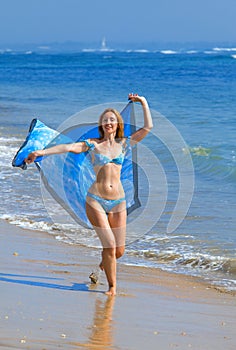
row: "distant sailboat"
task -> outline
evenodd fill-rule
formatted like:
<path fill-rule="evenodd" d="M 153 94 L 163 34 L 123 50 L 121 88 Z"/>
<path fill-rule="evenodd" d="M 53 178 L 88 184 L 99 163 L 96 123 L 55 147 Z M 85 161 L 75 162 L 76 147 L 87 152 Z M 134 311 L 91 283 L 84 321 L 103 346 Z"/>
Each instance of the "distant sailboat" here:
<path fill-rule="evenodd" d="M 102 40 L 101 47 L 101 49 L 99 50 L 103 51 L 107 51 L 106 42 L 105 36 Z"/>
<path fill-rule="evenodd" d="M 101 47 L 99 51 L 106 52 L 110 52 L 115 51 L 113 49 L 109 49 L 106 45 L 106 40 L 104 36 L 101 43 Z"/>
<path fill-rule="evenodd" d="M 90 48 L 85 48 L 81 50 L 84 52 L 98 52 L 96 51 L 103 52 L 112 52 L 115 50 L 113 49 L 109 49 L 106 45 L 106 40 L 104 36 L 103 39 L 102 38 L 100 49 Z"/>

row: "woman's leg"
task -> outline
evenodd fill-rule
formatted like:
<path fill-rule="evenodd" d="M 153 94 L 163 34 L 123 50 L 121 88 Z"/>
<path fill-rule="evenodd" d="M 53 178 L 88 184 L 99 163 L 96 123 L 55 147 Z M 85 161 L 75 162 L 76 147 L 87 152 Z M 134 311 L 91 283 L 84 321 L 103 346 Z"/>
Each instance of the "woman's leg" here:
<path fill-rule="evenodd" d="M 102 256 L 102 261 L 100 265 L 101 268 L 104 269 L 107 279 L 109 288 L 106 294 L 111 295 L 116 295 L 116 240 L 113 233 L 109 223 L 108 218 L 104 210 L 98 202 L 92 198 L 88 198 L 86 205 L 86 211 L 88 218 L 93 226 L 101 242 L 103 247 Z"/>
<path fill-rule="evenodd" d="M 118 259 L 122 256 L 123 256 L 125 249 L 126 229 L 127 217 L 126 202 L 124 201 L 117 206 L 113 208 L 113 211 L 108 214 L 108 219 L 109 223 L 114 235 L 116 243 L 116 258 Z"/>
<path fill-rule="evenodd" d="M 115 251 L 113 248 L 112 254 L 115 254 L 115 260 L 123 256 L 125 249 L 126 227 L 127 214 L 125 202 L 115 207 L 117 209 L 113 212 L 108 213 L 108 220 L 115 239 Z M 100 264 L 100 268 L 106 272 L 107 260 L 110 254 L 111 253 L 109 248 L 103 248 L 102 256 L 102 260 Z M 113 293 L 113 289 L 111 288 L 107 294 L 112 295 Z"/>
<path fill-rule="evenodd" d="M 123 256 L 125 249 L 126 230 L 127 212 L 126 207 L 126 203 L 125 201 L 113 208 L 113 211 L 108 214 L 108 220 L 115 239 L 115 246 L 116 250 L 115 255 L 116 255 L 116 259 L 118 259 L 122 256 Z M 104 269 L 103 264 L 103 259 L 100 264 L 100 268 L 103 270 Z M 105 248 L 103 250 L 105 253 Z"/>

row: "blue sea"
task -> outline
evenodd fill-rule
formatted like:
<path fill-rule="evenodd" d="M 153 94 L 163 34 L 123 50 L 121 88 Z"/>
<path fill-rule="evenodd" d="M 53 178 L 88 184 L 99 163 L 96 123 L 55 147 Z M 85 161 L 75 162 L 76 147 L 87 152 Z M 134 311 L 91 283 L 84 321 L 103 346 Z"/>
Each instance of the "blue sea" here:
<path fill-rule="evenodd" d="M 11 161 L 26 136 L 31 120 L 36 117 L 55 130 L 72 116 L 79 115 L 76 122 L 80 123 L 80 111 L 88 110 L 100 104 L 112 105 L 118 102 L 125 106 L 129 92 L 136 92 L 146 97 L 153 112 L 154 126 L 153 132 L 138 146 L 138 157 L 141 163 L 139 172 L 147 174 L 139 179 L 141 203 L 144 195 L 143 188 L 150 187 L 151 204 L 133 213 L 137 231 L 134 224 L 130 233 L 128 227 L 126 255 L 121 260 L 126 264 L 155 267 L 173 272 L 197 276 L 214 285 L 231 290 L 236 290 L 236 83 L 236 47 L 228 46 L 223 47 L 206 45 L 200 48 L 193 45 L 189 48 L 157 50 L 148 48 L 142 49 L 81 49 L 75 52 L 42 50 L 28 51 L 0 50 L 0 177 L 1 183 L 0 218 L 13 224 L 33 230 L 41 230 L 51 234 L 59 241 L 91 247 L 91 254 L 97 254 L 95 233 L 78 226 L 59 206 L 52 202 L 42 186 L 37 168 L 32 165 L 25 171 L 11 167 Z M 175 212 L 179 194 L 186 191 L 181 200 L 186 212 L 175 229 L 168 229 L 171 218 Z"/>

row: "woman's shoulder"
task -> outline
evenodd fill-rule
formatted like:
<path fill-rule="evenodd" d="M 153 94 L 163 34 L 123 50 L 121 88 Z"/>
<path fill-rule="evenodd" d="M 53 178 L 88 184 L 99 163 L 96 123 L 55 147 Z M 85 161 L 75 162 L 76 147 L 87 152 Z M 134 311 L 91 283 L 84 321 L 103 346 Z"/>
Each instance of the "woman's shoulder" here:
<path fill-rule="evenodd" d="M 89 148 L 90 149 L 94 149 L 96 146 L 99 140 L 100 139 L 94 138 L 88 138 L 90 139 L 85 139 L 81 141 L 84 142 Z"/>
<path fill-rule="evenodd" d="M 131 136 L 124 136 L 124 137 L 119 139 L 119 141 L 121 144 L 125 144 L 125 143 L 130 141 L 131 140 Z"/>
<path fill-rule="evenodd" d="M 100 139 L 98 138 L 90 138 L 83 141 L 87 141 L 93 143 L 99 143 Z"/>
<path fill-rule="evenodd" d="M 126 136 L 124 137 L 120 139 L 119 138 L 119 143 L 120 143 L 123 149 L 123 150 L 127 150 L 129 148 L 133 146 L 132 137 L 130 136 Z"/>
<path fill-rule="evenodd" d="M 127 136 L 122 139 L 122 145 L 125 147 L 131 147 L 135 146 L 136 142 L 132 139 L 132 135 L 128 136 Z"/>

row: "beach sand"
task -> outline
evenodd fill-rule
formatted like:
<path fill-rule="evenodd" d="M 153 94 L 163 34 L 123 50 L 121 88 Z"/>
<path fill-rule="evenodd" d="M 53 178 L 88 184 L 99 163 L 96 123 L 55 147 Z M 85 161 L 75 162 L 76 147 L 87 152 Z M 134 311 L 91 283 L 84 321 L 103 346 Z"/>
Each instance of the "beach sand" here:
<path fill-rule="evenodd" d="M 128 266 L 122 265 L 122 258 L 118 265 L 118 296 L 109 298 L 103 293 L 107 288 L 105 277 L 102 272 L 99 285 L 90 285 L 89 275 L 99 263 L 99 255 L 94 250 L 79 246 L 66 244 L 55 240 L 54 236 L 41 232 L 24 230 L 0 220 L 0 238 L 1 256 L 0 287 L 1 292 L 0 305 L 0 349 L 80 349 L 163 350 L 168 349 L 227 350 L 236 348 L 236 299 L 235 295 L 218 290 L 202 282 L 196 278 L 168 273 L 155 269 Z"/>

